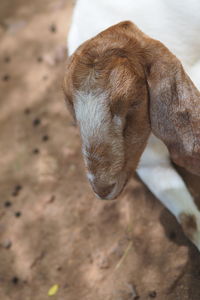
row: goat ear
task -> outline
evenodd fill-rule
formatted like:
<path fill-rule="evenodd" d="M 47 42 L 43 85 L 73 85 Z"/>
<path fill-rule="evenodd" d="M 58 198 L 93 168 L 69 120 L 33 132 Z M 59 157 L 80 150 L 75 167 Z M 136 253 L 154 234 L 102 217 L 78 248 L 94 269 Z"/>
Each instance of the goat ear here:
<path fill-rule="evenodd" d="M 200 93 L 185 72 L 179 60 L 166 48 L 162 44 L 158 42 L 156 52 L 158 53 L 155 59 L 151 62 L 147 72 L 147 80 L 149 89 L 150 105 L 150 117 L 152 132 L 165 143 L 168 148 L 172 160 L 179 165 L 200 176 Z"/>

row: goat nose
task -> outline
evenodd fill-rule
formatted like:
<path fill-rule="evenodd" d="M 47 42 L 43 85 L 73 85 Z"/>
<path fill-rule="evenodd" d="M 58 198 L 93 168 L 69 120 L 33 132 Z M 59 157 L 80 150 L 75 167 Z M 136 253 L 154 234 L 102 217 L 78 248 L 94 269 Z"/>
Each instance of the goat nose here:
<path fill-rule="evenodd" d="M 109 199 L 109 196 L 110 194 L 113 190 L 116 184 L 115 182 L 114 184 L 98 187 L 94 186 L 96 187 L 93 186 L 95 193 L 102 199 Z"/>

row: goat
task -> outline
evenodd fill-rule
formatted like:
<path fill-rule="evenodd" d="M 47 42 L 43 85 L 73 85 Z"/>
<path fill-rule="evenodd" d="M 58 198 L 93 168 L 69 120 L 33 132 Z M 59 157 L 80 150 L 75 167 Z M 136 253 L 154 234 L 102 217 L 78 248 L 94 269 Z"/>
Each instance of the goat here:
<path fill-rule="evenodd" d="M 88 178 L 96 195 L 103 199 L 114 199 L 121 193 L 132 172 L 136 169 L 139 162 L 138 174 L 151 190 L 159 199 L 175 216 L 182 226 L 185 233 L 200 251 L 200 214 L 182 179 L 171 166 L 168 151 L 172 159 L 178 164 L 185 167 L 192 172 L 200 175 L 200 94 L 184 70 L 179 60 L 160 42 L 151 38 L 138 29 L 138 27 L 129 21 L 125 21 L 111 27 L 100 33 L 95 37 L 83 43 L 68 60 L 63 86 L 67 104 L 79 127 L 82 141 L 82 150 L 88 174 Z M 151 136 L 148 146 L 145 150 L 151 131 L 157 138 Z"/>

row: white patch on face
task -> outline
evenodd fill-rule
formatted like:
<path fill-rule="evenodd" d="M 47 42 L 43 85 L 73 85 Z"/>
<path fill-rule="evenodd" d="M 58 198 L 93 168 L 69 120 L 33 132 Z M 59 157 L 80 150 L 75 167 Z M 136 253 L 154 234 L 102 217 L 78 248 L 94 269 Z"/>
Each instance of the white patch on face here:
<path fill-rule="evenodd" d="M 108 132 L 109 125 L 111 117 L 109 112 L 109 108 L 107 107 L 106 98 L 107 98 L 106 93 L 98 92 L 100 91 L 86 93 L 82 91 L 78 91 L 76 94 L 75 103 L 75 110 L 76 118 L 79 124 L 83 143 L 84 145 L 89 146 L 90 142 L 90 137 L 95 136 L 95 139 L 99 139 L 96 142 L 101 141 L 101 137 L 105 137 Z"/>
<path fill-rule="evenodd" d="M 82 147 L 82 152 L 84 157 L 88 157 L 89 155 L 88 151 L 84 148 L 86 147 Z"/>
<path fill-rule="evenodd" d="M 99 162 L 98 165 L 93 173 L 98 175 L 100 180 L 105 180 L 109 181 L 110 177 L 115 176 L 121 169 L 124 164 L 124 159 L 123 138 L 121 132 L 121 121 L 119 117 L 115 116 L 113 121 L 109 105 L 109 101 L 108 96 L 105 92 L 101 92 L 100 90 L 88 91 L 90 92 L 77 91 L 75 95 L 74 104 L 74 108 L 76 117 L 80 130 L 81 137 L 82 141 L 82 151 L 85 164 L 90 171 L 92 164 L 94 160 Z M 105 168 L 101 170 L 101 163 L 102 161 L 111 157 L 112 156 L 111 163 L 109 164 L 113 166 L 108 168 L 109 171 L 105 172 Z M 100 144 L 104 144 L 108 145 L 108 154 L 104 151 L 105 154 L 101 155 L 98 152 L 98 148 Z"/>
<path fill-rule="evenodd" d="M 95 175 L 91 173 L 87 173 L 87 177 L 89 181 L 93 182 L 95 178 Z"/>

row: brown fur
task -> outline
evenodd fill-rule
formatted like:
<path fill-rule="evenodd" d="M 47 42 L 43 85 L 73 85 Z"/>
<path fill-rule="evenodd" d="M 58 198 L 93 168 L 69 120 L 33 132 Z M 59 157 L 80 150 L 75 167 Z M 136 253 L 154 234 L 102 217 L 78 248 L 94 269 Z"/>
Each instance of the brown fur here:
<path fill-rule="evenodd" d="M 197 225 L 195 216 L 190 214 L 182 213 L 179 217 L 180 222 L 183 229 L 185 233 L 189 238 L 193 240 L 193 237 L 197 230 Z"/>
<path fill-rule="evenodd" d="M 64 82 L 64 90 L 68 106 L 75 117 L 73 102 L 75 91 L 80 90 L 89 91 L 98 88 L 107 92 L 110 110 L 112 116 L 118 115 L 124 122 L 123 134 L 126 166 L 122 166 L 127 174 L 134 170 L 145 147 L 151 129 L 155 135 L 161 139 L 167 146 L 174 161 L 194 173 L 200 175 L 200 94 L 184 70 L 179 60 L 160 42 L 150 38 L 139 30 L 133 23 L 126 21 L 111 27 L 81 45 L 68 61 Z M 108 164 L 109 159 L 107 150 L 103 155 Z M 98 163 L 93 163 L 91 169 L 98 168 Z"/>

